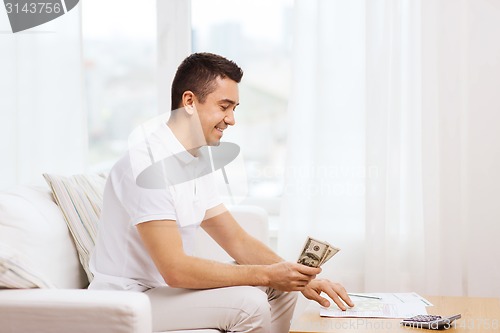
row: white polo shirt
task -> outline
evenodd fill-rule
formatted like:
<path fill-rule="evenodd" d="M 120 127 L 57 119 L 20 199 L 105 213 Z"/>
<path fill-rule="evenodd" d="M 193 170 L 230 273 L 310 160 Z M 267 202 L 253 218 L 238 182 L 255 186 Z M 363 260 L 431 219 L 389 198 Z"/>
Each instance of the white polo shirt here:
<path fill-rule="evenodd" d="M 213 173 L 190 180 L 184 181 L 192 176 L 184 174 L 207 167 L 207 161 L 201 161 L 203 157 L 195 157 L 186 151 L 166 124 L 162 124 L 147 140 L 147 147 L 143 146 L 134 147 L 114 165 L 108 177 L 104 192 L 103 208 L 98 228 L 98 237 L 90 262 L 90 269 L 95 276 L 88 289 L 110 289 L 143 291 L 166 284 L 144 246 L 136 228 L 137 224 L 154 220 L 175 220 L 181 235 L 185 254 L 192 255 L 194 251 L 195 234 L 203 219 L 207 210 L 223 203 L 217 193 Z M 159 188 L 146 188 L 136 177 L 150 165 L 152 161 L 168 161 L 167 167 L 163 168 L 164 176 L 171 180 L 170 185 L 162 186 L 161 179 L 150 179 L 145 183 L 154 186 L 159 183 Z"/>

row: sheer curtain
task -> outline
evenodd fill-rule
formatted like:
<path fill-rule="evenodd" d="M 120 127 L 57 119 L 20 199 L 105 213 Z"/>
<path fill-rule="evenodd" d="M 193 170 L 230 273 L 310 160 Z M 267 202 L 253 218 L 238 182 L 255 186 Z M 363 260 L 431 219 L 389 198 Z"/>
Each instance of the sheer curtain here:
<path fill-rule="evenodd" d="M 282 206 L 282 220 L 278 247 L 281 254 L 292 260 L 308 235 L 328 241 L 343 250 L 323 267 L 323 275 L 342 282 L 351 291 L 413 291 L 429 295 L 453 295 L 500 296 L 500 262 L 489 259 L 500 256 L 500 249 L 494 244 L 500 233 L 500 182 L 500 102 L 497 92 L 500 81 L 500 46 L 493 42 L 500 31 L 499 2 L 484 0 L 419 0 L 378 0 L 324 1 L 296 0 L 294 40 L 294 77 L 289 108 L 288 141 L 285 194 Z"/>
<path fill-rule="evenodd" d="M 86 129 L 86 119 L 84 113 L 81 44 L 80 4 L 64 15 L 44 25 L 16 34 L 11 33 L 6 12 L 0 10 L 0 135 L 2 162 L 0 180 L 0 188 L 6 188 L 17 184 L 36 183 L 43 183 L 42 172 L 70 174 L 84 171 L 87 144 Z"/>

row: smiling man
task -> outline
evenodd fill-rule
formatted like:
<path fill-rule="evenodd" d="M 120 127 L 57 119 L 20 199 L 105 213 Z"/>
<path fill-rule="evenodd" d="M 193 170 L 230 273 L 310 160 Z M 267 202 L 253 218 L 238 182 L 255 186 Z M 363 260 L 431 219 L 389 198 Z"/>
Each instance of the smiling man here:
<path fill-rule="evenodd" d="M 353 305 L 342 285 L 315 278 L 322 270 L 296 263 L 286 262 L 265 245 L 245 232 L 226 209 L 215 191 L 213 173 L 180 182 L 174 182 L 162 189 L 139 186 L 133 166 L 134 160 L 129 154 L 118 161 L 111 171 L 106 185 L 98 238 L 90 264 L 94 277 L 89 288 L 135 290 L 144 292 L 150 297 L 153 314 L 153 327 L 155 331 L 213 329 L 225 332 L 266 332 L 281 333 L 288 332 L 297 295 L 293 291 L 300 291 L 308 298 L 328 307 L 328 301 L 320 295 L 321 291 L 327 293 L 341 309 L 346 309 L 342 299 L 349 305 Z M 179 67 L 172 85 L 172 113 L 167 123 L 162 124 L 148 143 L 154 146 L 161 144 L 161 153 L 149 150 L 143 156 L 172 156 L 179 170 L 194 169 L 203 157 L 199 152 L 202 146 L 218 146 L 226 128 L 235 125 L 234 111 L 239 103 L 238 85 L 244 72 L 234 63 L 220 56 L 208 53 L 197 53 L 186 58 Z M 193 255 L 196 230 L 200 225 L 238 264 L 228 264 L 203 259 Z M 167 168 L 164 173 L 166 178 L 171 171 Z"/>

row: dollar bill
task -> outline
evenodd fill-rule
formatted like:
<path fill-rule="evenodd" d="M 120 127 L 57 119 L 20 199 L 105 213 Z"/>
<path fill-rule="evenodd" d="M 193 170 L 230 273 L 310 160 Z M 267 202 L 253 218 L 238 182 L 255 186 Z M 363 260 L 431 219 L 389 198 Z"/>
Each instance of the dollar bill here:
<path fill-rule="evenodd" d="M 327 262 L 330 259 L 337 253 L 341 250 L 340 249 L 329 244 L 328 244 L 329 246 L 327 252 L 324 257 L 322 261 L 320 262 L 320 266 Z"/>
<path fill-rule="evenodd" d="M 340 249 L 333 246 L 326 242 L 320 241 L 311 237 L 308 237 L 305 243 L 301 253 L 297 262 L 311 267 L 319 267 L 327 261 L 337 253 Z"/>

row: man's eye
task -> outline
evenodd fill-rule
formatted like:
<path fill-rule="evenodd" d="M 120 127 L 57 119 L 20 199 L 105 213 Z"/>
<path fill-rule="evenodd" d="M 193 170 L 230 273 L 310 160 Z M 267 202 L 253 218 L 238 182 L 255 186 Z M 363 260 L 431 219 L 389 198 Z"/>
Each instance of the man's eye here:
<path fill-rule="evenodd" d="M 224 111 L 226 111 L 227 110 L 229 106 L 221 105 L 221 109 Z"/>

